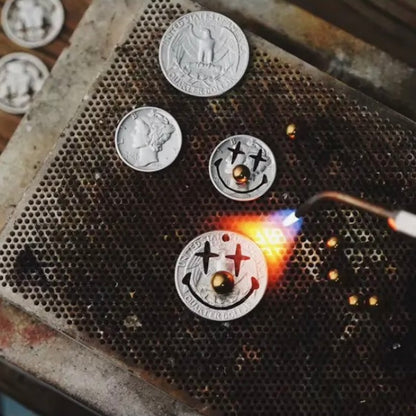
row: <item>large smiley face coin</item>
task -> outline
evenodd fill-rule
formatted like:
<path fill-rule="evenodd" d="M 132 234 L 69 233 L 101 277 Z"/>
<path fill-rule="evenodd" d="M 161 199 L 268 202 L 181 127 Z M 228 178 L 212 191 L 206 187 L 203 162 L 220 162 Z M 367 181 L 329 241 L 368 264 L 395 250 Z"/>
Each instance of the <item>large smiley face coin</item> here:
<path fill-rule="evenodd" d="M 182 251 L 177 261 L 175 271 L 175 282 L 178 293 L 181 299 L 190 310 L 204 318 L 217 321 L 229 321 L 242 317 L 253 309 L 261 300 L 266 290 L 268 278 L 266 261 L 262 251 L 252 240 L 235 232 L 223 231 L 213 231 L 203 234 L 191 241 Z"/>
<path fill-rule="evenodd" d="M 256 199 L 263 195 L 271 186 L 276 176 L 276 162 L 273 154 L 269 147 L 260 139 L 247 135 L 236 135 L 228 138 L 220 143 L 214 150 L 211 156 L 209 164 L 209 171 L 211 180 L 218 191 L 229 198 L 235 200 L 244 201 L 248 201 Z"/>

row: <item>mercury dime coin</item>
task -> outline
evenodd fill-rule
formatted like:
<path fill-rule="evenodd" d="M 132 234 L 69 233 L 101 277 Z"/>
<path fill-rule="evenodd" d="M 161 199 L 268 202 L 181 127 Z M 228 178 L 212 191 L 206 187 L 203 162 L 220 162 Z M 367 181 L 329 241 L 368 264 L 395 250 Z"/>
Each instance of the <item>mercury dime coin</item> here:
<path fill-rule="evenodd" d="M 204 318 L 217 321 L 227 321 L 239 318 L 251 311 L 261 300 L 266 290 L 268 278 L 267 265 L 262 251 L 252 240 L 238 233 L 227 231 L 212 231 L 201 235 L 193 240 L 183 249 L 177 261 L 175 271 L 175 283 L 177 291 L 181 299 L 190 310 Z"/>
<path fill-rule="evenodd" d="M 245 73 L 249 59 L 249 46 L 246 38 L 240 27 L 227 17 L 217 13 L 208 11 L 198 11 L 184 15 L 172 23 L 162 37 L 159 52 L 159 59 L 162 71 L 169 82 L 180 91 L 191 95 L 203 97 L 217 96 L 222 94 L 236 85 Z"/>
<path fill-rule="evenodd" d="M 28 109 L 36 92 L 40 90 L 49 73 L 47 68 L 40 59 L 34 56 L 26 53 L 13 53 L 5 56 L 0 59 L 0 109 L 9 113 L 16 114 L 24 114 Z"/>
<path fill-rule="evenodd" d="M 10 39 L 19 45 L 28 48 L 35 48 L 43 46 L 54 40 L 61 30 L 64 22 L 64 10 L 60 0 L 7 0 L 2 11 L 2 25 L 5 33 Z"/>
<path fill-rule="evenodd" d="M 136 109 L 125 115 L 118 125 L 115 136 L 115 142 L 117 151 L 121 159 L 130 167 L 136 170 L 144 172 L 153 172 L 164 169 L 174 161 L 179 153 L 182 142 L 182 136 L 180 128 L 177 122 L 169 113 L 162 109 L 154 107 L 142 107 Z"/>
<path fill-rule="evenodd" d="M 220 143 L 214 150 L 210 158 L 209 165 L 209 172 L 211 180 L 214 185 L 219 192 L 231 199 L 242 201 L 248 201 L 253 200 L 261 196 L 271 187 L 276 175 L 276 162 L 273 154 L 269 147 L 261 140 L 252 136 L 246 135 L 236 135 L 228 138 Z"/>

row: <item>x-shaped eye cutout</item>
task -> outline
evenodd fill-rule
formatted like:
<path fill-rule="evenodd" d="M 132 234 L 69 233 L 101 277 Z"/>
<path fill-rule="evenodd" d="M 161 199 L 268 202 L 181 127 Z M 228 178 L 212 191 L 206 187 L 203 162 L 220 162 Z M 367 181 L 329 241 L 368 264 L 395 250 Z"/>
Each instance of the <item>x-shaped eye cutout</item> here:
<path fill-rule="evenodd" d="M 236 146 L 235 148 L 227 148 L 232 154 L 232 159 L 231 163 L 233 164 L 238 156 L 240 154 L 244 155 L 245 154 L 244 152 L 240 150 L 241 146 L 241 142 L 239 141 Z"/>
<path fill-rule="evenodd" d="M 210 242 L 206 240 L 204 247 L 204 251 L 202 252 L 195 253 L 195 256 L 200 257 L 203 259 L 203 263 L 204 273 L 206 274 L 208 271 L 210 258 L 216 257 L 220 256 L 218 254 L 211 252 L 210 246 Z"/>
<path fill-rule="evenodd" d="M 253 159 L 254 159 L 254 163 L 253 170 L 254 172 L 256 170 L 260 162 L 264 162 L 268 161 L 266 159 L 262 157 L 262 149 L 260 149 L 257 154 L 258 155 L 250 155 L 249 157 Z"/>

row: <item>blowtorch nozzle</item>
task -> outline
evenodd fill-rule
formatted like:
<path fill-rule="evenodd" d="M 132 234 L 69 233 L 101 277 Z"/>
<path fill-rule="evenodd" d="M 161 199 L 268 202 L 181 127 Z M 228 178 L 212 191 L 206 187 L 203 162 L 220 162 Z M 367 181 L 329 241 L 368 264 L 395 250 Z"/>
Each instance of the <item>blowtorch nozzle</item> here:
<path fill-rule="evenodd" d="M 412 213 L 403 210 L 395 211 L 391 211 L 379 206 L 358 198 L 342 193 L 331 191 L 326 191 L 315 195 L 310 198 L 297 208 L 297 210 L 288 215 L 283 221 L 283 225 L 287 227 L 295 223 L 312 209 L 316 207 L 317 203 L 323 200 L 330 200 L 346 204 L 354 207 L 374 214 L 380 217 L 386 218 L 391 228 L 405 234 L 416 238 L 416 215 Z"/>

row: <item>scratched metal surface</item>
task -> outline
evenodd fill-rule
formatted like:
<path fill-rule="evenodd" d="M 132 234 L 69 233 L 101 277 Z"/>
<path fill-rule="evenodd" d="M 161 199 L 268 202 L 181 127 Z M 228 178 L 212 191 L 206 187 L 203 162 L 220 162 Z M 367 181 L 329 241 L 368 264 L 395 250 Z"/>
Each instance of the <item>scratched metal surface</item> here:
<path fill-rule="evenodd" d="M 169 392 L 191 403 L 200 403 L 199 410 L 229 415 L 278 414 L 297 415 L 408 414 L 415 410 L 415 311 L 414 243 L 387 230 L 383 222 L 353 210 L 327 209 L 306 219 L 282 278 L 270 285 L 260 306 L 245 318 L 225 325 L 200 319 L 187 310 L 175 293 L 173 271 L 176 258 L 185 244 L 200 233 L 218 228 L 225 217 L 237 214 L 262 214 L 293 207 L 313 193 L 328 188 L 343 190 L 384 204 L 416 210 L 413 193 L 416 185 L 414 124 L 254 35 L 249 35 L 251 58 L 247 74 L 235 89 L 220 98 L 204 99 L 183 95 L 168 84 L 158 66 L 158 43 L 169 23 L 195 6 L 191 3 L 163 1 L 145 2 L 127 41 L 112 56 L 107 71 L 100 77 L 19 206 L 1 236 L 1 294 L 49 324 L 123 364 Z M 226 136 L 245 132 L 261 138 L 274 150 L 278 165 L 277 179 L 264 198 L 244 204 L 228 200 L 217 193 L 209 181 L 207 162 L 212 149 Z M 154 105 L 166 109 L 180 122 L 184 137 L 183 151 L 171 168 L 148 176 L 131 170 L 118 159 L 114 146 L 114 131 L 121 116 L 138 105 Z M 356 292 L 363 300 L 376 293 L 382 301 L 375 313 L 365 306 L 350 310 L 346 298 Z M 284 134 L 286 124 L 294 119 L 303 128 L 296 141 L 288 140 Z M 325 278 L 330 267 L 338 267 L 347 278 L 334 285 Z M 341 249 L 330 253 L 323 242 L 334 233 L 341 238 Z"/>

